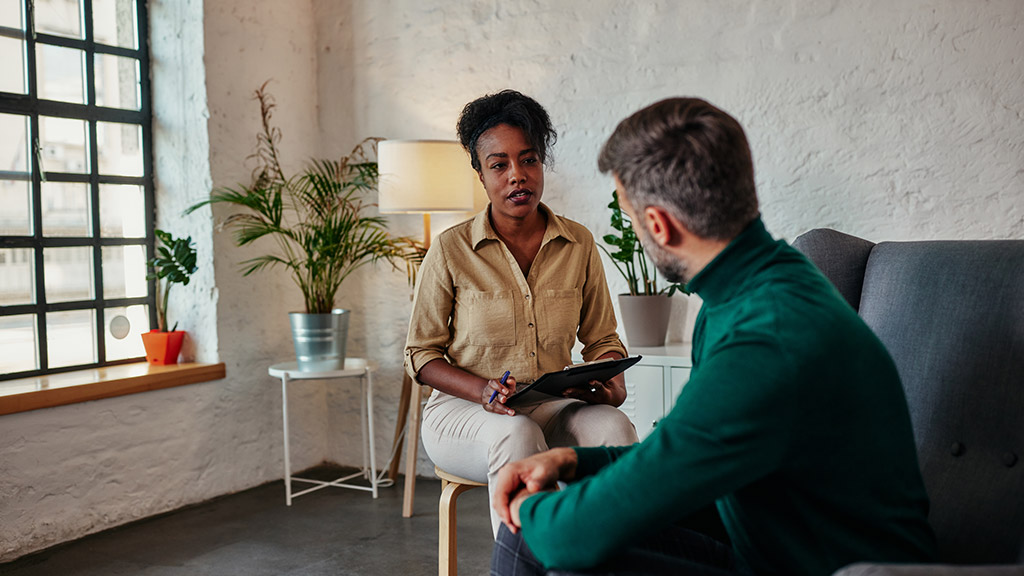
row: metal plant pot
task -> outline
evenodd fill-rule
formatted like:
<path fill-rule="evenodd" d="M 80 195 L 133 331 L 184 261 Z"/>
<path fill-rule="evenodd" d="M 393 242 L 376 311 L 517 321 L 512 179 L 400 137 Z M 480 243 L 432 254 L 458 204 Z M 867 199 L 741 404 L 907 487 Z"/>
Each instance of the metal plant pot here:
<path fill-rule="evenodd" d="M 299 370 L 305 372 L 320 372 L 344 369 L 349 318 L 349 310 L 335 309 L 330 314 L 311 314 L 294 312 L 289 314 L 293 336 L 293 341 Z"/>
<path fill-rule="evenodd" d="M 656 347 L 665 345 L 672 304 L 671 298 L 665 295 L 639 295 L 619 294 L 618 300 L 628 345 L 632 347 Z"/>

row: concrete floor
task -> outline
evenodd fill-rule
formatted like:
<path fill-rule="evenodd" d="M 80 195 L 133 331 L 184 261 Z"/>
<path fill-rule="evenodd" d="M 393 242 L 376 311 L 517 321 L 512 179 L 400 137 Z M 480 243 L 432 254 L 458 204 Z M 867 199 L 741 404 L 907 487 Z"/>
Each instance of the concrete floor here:
<path fill-rule="evenodd" d="M 14 576 L 109 576 L 348 575 L 433 575 L 437 573 L 439 479 L 418 478 L 413 518 L 402 518 L 402 477 L 396 486 L 381 489 L 375 501 L 368 492 L 328 487 L 293 500 L 292 507 L 285 506 L 283 482 L 275 482 L 198 505 L 96 534 L 0 565 L 0 574 Z M 458 516 L 459 572 L 465 575 L 487 575 L 493 543 L 490 529 L 486 489 L 473 489 L 459 496 Z M 311 477 L 321 477 L 322 469 Z"/>

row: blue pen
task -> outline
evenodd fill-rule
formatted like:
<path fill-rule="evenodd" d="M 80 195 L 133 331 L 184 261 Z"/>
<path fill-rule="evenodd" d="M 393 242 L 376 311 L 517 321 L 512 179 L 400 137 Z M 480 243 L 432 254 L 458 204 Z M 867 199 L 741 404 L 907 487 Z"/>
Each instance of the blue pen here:
<path fill-rule="evenodd" d="M 504 386 L 511 372 L 506 371 L 500 380 L 500 385 Z M 488 403 L 493 403 L 493 402 L 497 396 L 499 391 L 495 390 L 492 394 L 490 398 Z"/>

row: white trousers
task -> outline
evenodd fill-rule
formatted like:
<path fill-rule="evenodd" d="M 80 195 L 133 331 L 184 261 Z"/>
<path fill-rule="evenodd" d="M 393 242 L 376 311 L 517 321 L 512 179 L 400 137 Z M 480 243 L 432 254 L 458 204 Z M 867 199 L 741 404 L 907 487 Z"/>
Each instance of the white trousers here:
<path fill-rule="evenodd" d="M 638 442 L 635 428 L 623 412 L 609 405 L 591 405 L 579 400 L 554 398 L 543 402 L 517 406 L 515 416 L 500 415 L 486 411 L 480 404 L 461 399 L 435 390 L 423 410 L 422 439 L 427 454 L 438 467 L 452 474 L 488 484 L 489 495 L 493 496 L 494 481 L 500 468 L 505 464 L 554 447 L 615 445 L 628 445 Z M 501 521 L 491 508 L 492 529 L 495 537 Z"/>

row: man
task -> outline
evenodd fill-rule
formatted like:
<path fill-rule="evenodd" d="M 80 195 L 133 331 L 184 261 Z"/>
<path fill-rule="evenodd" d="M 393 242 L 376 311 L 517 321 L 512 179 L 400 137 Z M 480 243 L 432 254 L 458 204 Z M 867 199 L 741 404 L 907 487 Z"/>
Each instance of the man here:
<path fill-rule="evenodd" d="M 726 113 L 699 99 L 675 98 L 655 103 L 621 122 L 600 153 L 599 168 L 614 175 L 620 203 L 660 272 L 669 280 L 683 282 L 704 301 L 693 335 L 692 374 L 671 412 L 642 443 L 631 446 L 551 450 L 507 465 L 500 471 L 492 503 L 504 522 L 492 557 L 492 574 L 535 574 L 550 568 L 618 573 L 697 574 L 828 574 L 854 561 L 919 562 L 935 559 L 935 538 L 927 522 L 928 501 L 919 472 L 908 409 L 895 366 L 881 343 L 808 259 L 782 241 L 773 240 L 760 220 L 749 147 L 740 124 Z M 553 491 L 558 480 L 569 483 L 562 491 Z"/>

